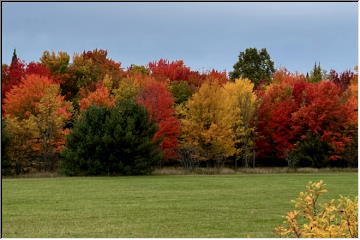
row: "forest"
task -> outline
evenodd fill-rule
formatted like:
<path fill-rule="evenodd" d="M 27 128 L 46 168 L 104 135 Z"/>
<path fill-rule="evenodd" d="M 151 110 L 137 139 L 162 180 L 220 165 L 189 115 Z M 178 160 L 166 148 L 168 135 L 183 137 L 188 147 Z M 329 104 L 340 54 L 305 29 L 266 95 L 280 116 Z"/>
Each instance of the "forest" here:
<path fill-rule="evenodd" d="M 46 171 L 72 175 L 133 175 L 150 174 L 155 168 L 170 167 L 182 167 L 190 171 L 197 168 L 220 168 L 225 166 L 233 168 L 249 167 L 357 167 L 358 97 L 358 78 L 357 67 L 343 72 L 332 70 L 328 72 L 321 68 L 319 62 L 306 74 L 291 72 L 284 68 L 275 69 L 273 62 L 265 49 L 248 48 L 240 54 L 233 71 L 229 73 L 212 69 L 202 72 L 191 69 L 182 60 L 170 61 L 165 59 L 149 62 L 146 66 L 133 64 L 125 70 L 119 62 L 109 58 L 106 50 L 97 49 L 74 54 L 71 59 L 67 52 L 44 52 L 38 61 L 26 63 L 19 58 L 15 50 L 10 65 L 2 64 L 1 102 L 2 110 L 2 175 L 14 175 Z"/>

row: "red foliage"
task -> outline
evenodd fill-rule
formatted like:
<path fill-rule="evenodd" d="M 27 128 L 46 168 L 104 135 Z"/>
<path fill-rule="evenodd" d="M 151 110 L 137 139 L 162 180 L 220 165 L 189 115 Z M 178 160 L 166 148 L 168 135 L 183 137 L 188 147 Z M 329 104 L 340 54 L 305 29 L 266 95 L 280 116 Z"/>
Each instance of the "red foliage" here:
<path fill-rule="evenodd" d="M 191 71 L 189 67 L 185 66 L 183 61 L 180 60 L 171 62 L 167 60 L 163 59 L 158 60 L 160 61 L 151 62 L 148 64 L 151 71 L 151 75 L 160 80 L 163 80 L 168 79 L 171 81 L 188 81 L 191 74 Z"/>
<path fill-rule="evenodd" d="M 2 100 L 6 97 L 7 93 L 14 87 L 20 84 L 22 79 L 25 75 L 25 65 L 21 60 L 16 57 L 13 57 L 12 61 L 9 67 L 2 67 L 2 85 L 1 83 L 2 89 Z"/>
<path fill-rule="evenodd" d="M 164 158 L 167 159 L 178 157 L 174 149 L 177 147 L 177 137 L 180 133 L 180 125 L 178 119 L 174 116 L 175 112 L 173 105 L 174 101 L 170 93 L 166 87 L 164 83 L 153 81 L 146 86 L 137 99 L 137 103 L 141 104 L 146 107 L 149 112 L 151 117 L 155 119 L 159 127 L 159 129 L 155 135 L 153 139 L 161 140 L 161 146 L 164 153 Z"/>
<path fill-rule="evenodd" d="M 221 85 L 222 85 L 226 84 L 229 80 L 225 71 L 221 72 L 220 72 L 216 70 L 212 69 L 212 70 L 205 74 L 203 74 L 203 77 L 205 80 L 206 81 L 217 83 Z"/>
<path fill-rule="evenodd" d="M 353 107 L 345 101 L 341 91 L 334 83 L 322 81 L 317 83 L 310 83 L 306 82 L 301 79 L 291 79 L 291 76 L 287 76 L 271 86 L 267 90 L 259 92 L 259 96 L 262 102 L 258 110 L 258 120 L 257 131 L 261 134 L 256 141 L 259 156 L 263 157 L 275 152 L 277 157 L 283 158 L 301 141 L 306 138 L 308 133 L 321 136 L 322 140 L 329 142 L 335 153 L 339 153 L 344 149 L 345 145 L 351 141 L 348 132 L 349 125 L 353 118 Z M 332 159 L 338 158 L 333 156 Z"/>
<path fill-rule="evenodd" d="M 174 81 L 185 81 L 193 87 L 198 88 L 206 81 L 215 82 L 222 84 L 224 84 L 229 81 L 226 71 L 220 72 L 213 69 L 206 73 L 201 73 L 192 70 L 184 64 L 184 62 L 180 60 L 171 62 L 164 59 L 160 59 L 159 61 L 151 62 L 148 64 L 151 72 L 151 76 L 160 81 L 164 82 L 165 80 Z"/>
<path fill-rule="evenodd" d="M 339 75 L 335 70 L 331 70 L 330 73 L 330 78 L 329 80 L 333 82 L 339 87 L 341 91 L 345 91 L 348 87 L 350 85 L 351 81 L 355 76 L 355 75 L 353 72 L 349 70 L 344 72 Z"/>
<path fill-rule="evenodd" d="M 309 84 L 304 90 L 305 103 L 297 112 L 293 114 L 293 129 L 297 135 L 305 135 L 304 131 L 310 131 L 314 135 L 320 135 L 323 140 L 329 142 L 337 153 L 338 153 L 344 149 L 345 145 L 351 141 L 351 137 L 347 136 L 346 131 L 349 126 L 351 116 L 353 115 L 351 106 L 345 103 L 344 102 L 341 95 L 341 90 L 334 83 L 321 81 L 321 82 L 313 84 Z"/>
<path fill-rule="evenodd" d="M 26 69 L 25 74 L 36 74 L 42 76 L 51 77 L 51 75 L 52 75 L 50 71 L 46 66 L 45 64 L 36 62 L 31 62 L 27 65 Z"/>

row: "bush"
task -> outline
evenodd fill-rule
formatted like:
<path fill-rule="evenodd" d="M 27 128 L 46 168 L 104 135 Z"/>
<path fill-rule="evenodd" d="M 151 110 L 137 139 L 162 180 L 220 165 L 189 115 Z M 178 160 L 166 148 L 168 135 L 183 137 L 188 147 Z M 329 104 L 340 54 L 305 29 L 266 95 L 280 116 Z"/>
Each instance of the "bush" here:
<path fill-rule="evenodd" d="M 320 195 L 328 191 L 322 187 L 326 185 L 321 181 L 319 182 L 309 182 L 306 188 L 306 192 L 301 192 L 296 200 L 293 200 L 296 210 L 288 212 L 284 219 L 283 225 L 275 228 L 276 234 L 282 237 L 311 238 L 358 238 L 358 200 L 356 196 L 354 200 L 341 196 L 338 200 L 333 200 L 322 205 L 318 204 L 318 199 Z"/>
<path fill-rule="evenodd" d="M 326 142 L 321 140 L 320 136 L 309 136 L 306 140 L 302 141 L 296 148 L 296 149 L 291 152 L 287 158 L 289 167 L 312 167 L 316 168 L 325 167 L 329 166 L 330 162 L 329 161 L 329 157 L 332 151 L 330 145 Z"/>
<path fill-rule="evenodd" d="M 11 139 L 9 134 L 5 127 L 5 120 L 3 119 L 2 129 L 1 140 L 1 174 L 4 175 L 11 175 L 13 171 L 13 167 L 8 152 L 10 144 Z"/>
<path fill-rule="evenodd" d="M 133 175 L 148 174 L 152 172 L 154 166 L 161 158 L 161 152 L 159 149 L 159 143 L 153 141 L 153 137 L 158 128 L 154 122 L 149 120 L 149 115 L 145 108 L 136 104 L 131 101 L 122 101 L 114 108 L 91 106 L 74 125 L 72 132 L 67 137 L 65 147 L 63 153 L 64 159 L 62 163 L 62 167 L 65 174 L 70 175 L 114 175 L 118 174 Z"/>

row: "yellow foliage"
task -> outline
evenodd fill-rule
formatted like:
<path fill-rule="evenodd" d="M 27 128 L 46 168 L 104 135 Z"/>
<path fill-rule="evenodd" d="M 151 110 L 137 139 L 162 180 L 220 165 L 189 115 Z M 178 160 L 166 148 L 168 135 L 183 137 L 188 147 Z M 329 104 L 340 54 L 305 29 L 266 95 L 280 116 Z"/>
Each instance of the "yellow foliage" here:
<path fill-rule="evenodd" d="M 323 181 L 318 182 L 309 182 L 306 188 L 306 192 L 301 192 L 296 200 L 293 201 L 297 210 L 288 212 L 284 219 L 283 225 L 275 228 L 275 233 L 282 237 L 313 238 L 358 238 L 358 199 L 357 197 L 353 200 L 349 198 L 341 196 L 338 200 L 333 200 L 324 204 L 318 204 L 318 199 L 320 195 L 328 191 L 324 188 L 325 185 Z"/>
<path fill-rule="evenodd" d="M 231 104 L 225 94 L 224 90 L 219 85 L 210 83 L 204 83 L 201 87 L 198 92 L 193 95 L 186 104 L 185 108 L 180 111 L 185 116 L 181 120 L 182 124 L 183 136 L 185 142 L 194 146 L 196 150 L 198 159 L 209 160 L 214 160 L 218 163 L 221 163 L 224 158 L 235 154 L 236 152 L 234 138 L 232 130 L 232 124 L 233 116 L 229 108 Z"/>
<path fill-rule="evenodd" d="M 7 131 L 11 134 L 12 143 L 9 150 L 10 157 L 20 169 L 28 165 L 29 161 L 34 156 L 42 155 L 45 158 L 50 157 L 53 152 L 58 152 L 64 143 L 65 133 L 63 129 L 66 120 L 68 120 L 71 116 L 71 103 L 63 101 L 63 97 L 59 95 L 60 91 L 59 85 L 54 84 L 47 88 L 44 95 L 36 105 L 37 110 L 35 114 L 30 114 L 28 118 L 22 119 L 8 115 L 5 118 Z"/>
<path fill-rule="evenodd" d="M 118 88 L 114 89 L 113 89 L 112 93 L 114 94 L 115 98 L 116 101 L 129 100 L 135 100 L 136 97 L 140 91 L 141 87 L 142 87 L 140 82 L 135 79 L 131 78 L 123 78 L 119 83 L 119 84 Z"/>
<path fill-rule="evenodd" d="M 238 157 L 245 159 L 245 166 L 248 167 L 248 160 L 254 147 L 254 138 L 255 130 L 254 119 L 257 103 L 257 97 L 253 91 L 254 85 L 250 80 L 246 79 L 238 79 L 234 82 L 228 82 L 224 87 L 225 92 L 229 101 L 230 105 L 227 110 L 231 112 L 233 116 L 232 125 L 236 141 L 236 145 Z"/>

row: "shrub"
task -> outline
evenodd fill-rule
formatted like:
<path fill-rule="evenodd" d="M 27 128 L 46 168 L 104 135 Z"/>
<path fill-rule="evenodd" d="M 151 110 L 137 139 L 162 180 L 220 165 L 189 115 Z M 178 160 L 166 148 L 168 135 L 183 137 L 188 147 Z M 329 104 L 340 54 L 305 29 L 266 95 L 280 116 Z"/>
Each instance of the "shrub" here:
<path fill-rule="evenodd" d="M 64 158 L 62 165 L 65 174 L 70 175 L 109 175 L 120 174 L 129 175 L 148 174 L 152 171 L 154 166 L 161 158 L 161 153 L 158 143 L 151 141 L 158 128 L 154 122 L 149 120 L 149 115 L 145 108 L 136 104 L 131 101 L 121 101 L 117 106 L 112 108 L 106 107 L 91 106 L 75 124 L 73 129 L 66 139 L 66 147 L 63 153 Z"/>
<path fill-rule="evenodd" d="M 9 148 L 10 144 L 11 138 L 8 132 L 5 127 L 5 120 L 3 119 L 2 129 L 1 140 L 1 174 L 4 175 L 11 175 L 12 173 L 12 165 L 11 160 L 8 153 Z"/>
<path fill-rule="evenodd" d="M 338 200 L 333 200 L 322 205 L 318 204 L 318 199 L 320 195 L 328 191 L 324 188 L 325 184 L 321 181 L 318 182 L 309 182 L 306 188 L 306 192 L 301 192 L 296 200 L 293 201 L 294 205 L 297 210 L 291 211 L 284 217 L 285 220 L 282 225 L 275 228 L 276 234 L 283 237 L 312 238 L 346 238 L 344 237 L 354 238 L 358 238 L 358 199 L 357 197 L 353 200 L 349 198 L 341 196 Z"/>

